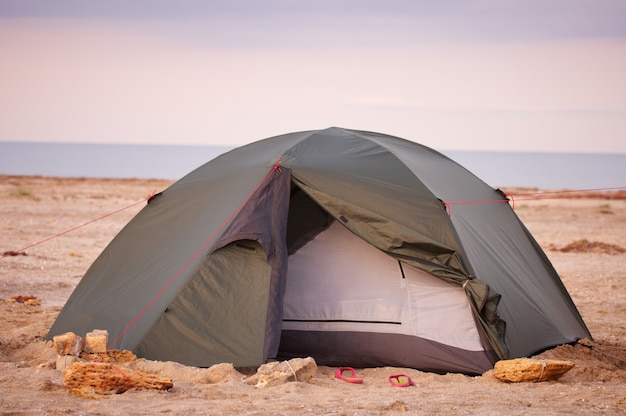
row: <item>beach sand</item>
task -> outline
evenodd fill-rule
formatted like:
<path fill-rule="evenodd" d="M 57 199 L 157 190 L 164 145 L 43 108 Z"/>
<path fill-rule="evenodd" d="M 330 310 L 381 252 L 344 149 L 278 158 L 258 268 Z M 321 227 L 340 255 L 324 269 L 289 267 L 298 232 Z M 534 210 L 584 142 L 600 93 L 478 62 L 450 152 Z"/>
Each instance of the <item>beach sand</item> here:
<path fill-rule="evenodd" d="M 0 176 L 0 255 L 27 247 L 23 252 L 0 259 L 0 387 L 0 414 L 92 414 L 115 415 L 150 414 L 259 414 L 370 415 L 404 413 L 408 414 L 487 415 L 626 414 L 626 199 L 582 198 L 526 200 L 517 196 L 530 190 L 509 190 L 515 197 L 515 211 L 545 251 L 558 272 L 594 338 L 575 345 L 560 346 L 540 354 L 536 358 L 571 360 L 576 366 L 559 380 L 536 383 L 504 383 L 494 378 L 491 371 L 476 377 L 457 374 L 441 375 L 401 368 L 376 368 L 356 369 L 364 384 L 350 384 L 330 378 L 336 368 L 319 366 L 316 377 L 309 382 L 292 382 L 275 387 L 257 388 L 241 381 L 250 374 L 234 371 L 220 381 L 208 380 L 206 370 L 182 366 L 176 363 L 139 361 L 139 366 L 160 376 L 172 378 L 174 387 L 168 391 L 134 389 L 97 400 L 72 395 L 64 384 L 62 372 L 55 369 L 56 355 L 51 344 L 43 339 L 64 303 L 87 269 L 112 238 L 144 206 L 147 195 L 165 189 L 171 182 L 159 180 L 62 179 L 58 178 Z M 405 388 L 391 388 L 386 377 L 403 372 L 411 376 L 416 386 Z M 8 301 L 14 296 L 33 296 L 42 301 L 40 305 Z"/>

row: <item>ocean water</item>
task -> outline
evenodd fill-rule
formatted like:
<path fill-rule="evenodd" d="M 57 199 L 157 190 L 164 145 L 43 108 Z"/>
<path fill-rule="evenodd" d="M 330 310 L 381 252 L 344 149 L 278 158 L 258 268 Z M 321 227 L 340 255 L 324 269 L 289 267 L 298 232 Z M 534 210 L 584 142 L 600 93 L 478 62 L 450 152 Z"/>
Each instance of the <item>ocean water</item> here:
<path fill-rule="evenodd" d="M 19 175 L 36 175 L 66 177 L 149 178 L 175 180 L 232 148 L 223 146 L 153 145 L 86 144 L 0 142 L 0 174 Z M 440 151 L 463 166 L 492 187 L 536 187 L 542 189 L 593 189 L 626 187 L 626 154 L 555 153 L 460 151 Z"/>

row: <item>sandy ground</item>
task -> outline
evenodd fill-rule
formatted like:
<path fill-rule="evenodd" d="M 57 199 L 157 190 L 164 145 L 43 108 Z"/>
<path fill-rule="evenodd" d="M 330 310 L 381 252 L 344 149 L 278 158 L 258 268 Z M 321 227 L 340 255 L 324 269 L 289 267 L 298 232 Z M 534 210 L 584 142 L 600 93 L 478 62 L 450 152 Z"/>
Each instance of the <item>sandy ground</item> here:
<path fill-rule="evenodd" d="M 594 337 L 587 345 L 561 346 L 543 353 L 539 357 L 574 361 L 577 366 L 557 381 L 513 384 L 500 382 L 489 372 L 477 377 L 456 374 L 438 375 L 410 369 L 386 368 L 357 369 L 357 374 L 365 380 L 360 386 L 330 379 L 335 369 L 320 366 L 316 377 L 308 383 L 292 382 L 278 387 L 256 388 L 239 381 L 247 375 L 237 373 L 218 382 L 207 381 L 206 370 L 165 363 L 143 362 L 143 368 L 173 379 L 174 386 L 170 391 L 134 390 L 96 400 L 72 395 L 64 384 L 62 373 L 55 369 L 56 355 L 50 343 L 43 339 L 62 306 L 85 271 L 110 240 L 143 205 L 147 196 L 168 186 L 170 182 L 155 180 L 106 180 L 0 176 L 0 255 L 27 247 L 21 254 L 0 258 L 0 386 L 0 414 L 96 414 L 117 415 L 140 414 L 305 414 L 368 415 L 401 413 L 430 415 L 437 414 L 525 415 L 530 414 L 626 414 L 626 238 L 626 199 L 583 198 L 527 200 L 519 195 L 530 190 L 513 190 L 516 212 L 544 249 L 557 270 Z M 397 372 L 411 375 L 416 387 L 391 388 L 386 377 Z M 19 295 L 41 299 L 41 305 L 30 305 L 6 300 Z M 115 212 L 100 221 L 91 221 Z"/>

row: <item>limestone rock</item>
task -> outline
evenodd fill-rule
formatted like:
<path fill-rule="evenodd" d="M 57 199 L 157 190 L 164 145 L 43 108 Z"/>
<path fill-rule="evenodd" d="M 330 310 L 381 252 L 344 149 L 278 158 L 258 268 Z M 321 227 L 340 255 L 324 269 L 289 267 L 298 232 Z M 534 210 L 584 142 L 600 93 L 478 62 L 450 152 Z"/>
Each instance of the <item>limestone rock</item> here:
<path fill-rule="evenodd" d="M 237 371 L 234 367 L 232 363 L 220 363 L 214 365 L 207 369 L 205 371 L 208 383 L 212 383 L 213 384 L 221 382 L 233 382 L 240 381 L 243 375 Z"/>
<path fill-rule="evenodd" d="M 57 358 L 56 362 L 56 366 L 55 368 L 60 371 L 63 371 L 68 367 L 75 363 L 75 362 L 79 361 L 79 358 L 73 355 L 59 355 Z"/>
<path fill-rule="evenodd" d="M 497 361 L 493 371 L 493 376 L 502 381 L 509 382 L 535 382 L 552 380 L 556 380 L 575 366 L 574 362 L 559 360 L 540 360 L 523 358 Z"/>
<path fill-rule="evenodd" d="M 108 337 L 108 331 L 104 330 L 94 329 L 93 331 L 86 334 L 85 341 L 84 351 L 87 353 L 103 353 L 107 351 Z"/>
<path fill-rule="evenodd" d="M 240 382 L 245 376 L 236 370 L 232 363 L 222 363 L 216 364 L 208 368 L 200 368 L 191 366 L 187 366 L 176 362 L 169 361 L 163 362 L 143 359 L 139 359 L 126 364 L 135 370 L 159 374 L 164 377 L 169 377 L 176 381 L 182 381 L 203 384 L 214 384 L 221 383 Z"/>
<path fill-rule="evenodd" d="M 134 361 L 138 358 L 132 351 L 126 350 L 117 350 L 113 349 L 100 353 L 91 353 L 83 352 L 79 357 L 83 359 L 89 361 L 95 361 L 113 363 L 126 363 Z"/>
<path fill-rule="evenodd" d="M 57 354 L 61 356 L 72 355 L 78 357 L 81 353 L 84 347 L 84 340 L 82 337 L 78 336 L 72 332 L 68 332 L 63 334 L 54 336 L 53 339 L 53 346 Z"/>
<path fill-rule="evenodd" d="M 255 387 L 268 387 L 280 385 L 292 381 L 307 382 L 315 376 L 317 372 L 317 366 L 313 358 L 309 357 L 305 358 L 297 358 L 287 361 L 267 363 L 259 367 L 256 374 L 245 380 L 245 384 L 255 385 Z"/>
<path fill-rule="evenodd" d="M 90 362 L 77 362 L 68 367 L 64 372 L 64 384 L 71 389 L 69 390 L 74 394 L 85 397 L 97 398 L 97 395 L 120 394 L 132 388 L 139 389 L 150 389 L 167 390 L 173 387 L 172 379 L 159 377 L 155 375 L 133 370 L 129 368 L 115 365 L 110 363 Z"/>

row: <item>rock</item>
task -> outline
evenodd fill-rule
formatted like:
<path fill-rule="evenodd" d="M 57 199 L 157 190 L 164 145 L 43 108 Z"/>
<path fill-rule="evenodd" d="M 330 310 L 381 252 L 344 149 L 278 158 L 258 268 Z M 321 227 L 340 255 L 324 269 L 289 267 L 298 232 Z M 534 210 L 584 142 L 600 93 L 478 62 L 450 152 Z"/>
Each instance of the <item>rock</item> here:
<path fill-rule="evenodd" d="M 255 387 L 268 387 L 280 385 L 292 381 L 307 382 L 315 376 L 317 372 L 317 366 L 313 358 L 309 357 L 305 358 L 297 358 L 287 361 L 267 363 L 259 367 L 256 374 L 245 380 L 245 384 L 255 385 Z"/>
<path fill-rule="evenodd" d="M 64 371 L 65 369 L 73 364 L 78 361 L 79 361 L 79 358 L 75 356 L 71 355 L 59 355 L 57 358 L 56 362 L 56 366 L 55 368 L 60 371 Z"/>
<path fill-rule="evenodd" d="M 205 370 L 207 377 L 207 382 L 213 384 L 221 382 L 236 382 L 241 380 L 242 374 L 237 371 L 234 367 L 232 363 L 220 363 L 212 366 Z"/>
<path fill-rule="evenodd" d="M 408 410 L 408 406 L 404 401 L 400 400 L 397 400 L 392 403 L 382 408 L 386 411 L 403 412 L 407 412 Z"/>
<path fill-rule="evenodd" d="M 71 389 L 69 390 L 74 394 L 85 397 L 97 398 L 97 395 L 117 394 L 122 393 L 132 388 L 139 389 L 150 389 L 167 390 L 173 387 L 172 379 L 159 377 L 155 375 L 133 370 L 129 368 L 115 365 L 110 363 L 88 362 L 76 362 L 64 370 L 64 384 Z"/>
<path fill-rule="evenodd" d="M 187 366 L 179 363 L 170 361 L 164 362 L 141 359 L 126 364 L 130 367 L 136 370 L 152 373 L 157 373 L 165 377 L 169 377 L 176 381 L 180 381 L 204 384 L 210 384 L 234 382 L 239 382 L 243 379 L 244 375 L 236 370 L 232 363 L 222 363 L 216 364 L 208 368 L 200 368 L 191 366 Z"/>
<path fill-rule="evenodd" d="M 87 361 L 94 361 L 114 363 L 126 363 L 134 361 L 138 358 L 132 351 L 126 350 L 121 350 L 123 351 L 112 349 L 114 350 L 108 350 L 102 353 L 91 353 L 83 352 L 79 357 Z"/>
<path fill-rule="evenodd" d="M 72 355 L 78 357 L 81 353 L 84 347 L 84 340 L 82 337 L 78 336 L 72 332 L 68 332 L 63 334 L 59 335 L 53 337 L 53 346 L 57 354 L 61 356 L 68 355 Z"/>
<path fill-rule="evenodd" d="M 94 329 L 93 331 L 86 334 L 85 341 L 84 351 L 87 353 L 103 353 L 107 351 L 108 337 L 108 331 L 104 330 Z"/>
<path fill-rule="evenodd" d="M 21 303 L 32 306 L 37 306 L 41 305 L 41 300 L 34 296 L 30 295 L 18 295 L 4 300 L 7 302 L 14 302 Z"/>
<path fill-rule="evenodd" d="M 556 380 L 575 366 L 573 362 L 569 361 L 555 360 L 540 360 L 524 358 L 496 361 L 493 372 L 494 377 L 502 381 L 509 382 L 536 382 L 552 380 Z"/>

